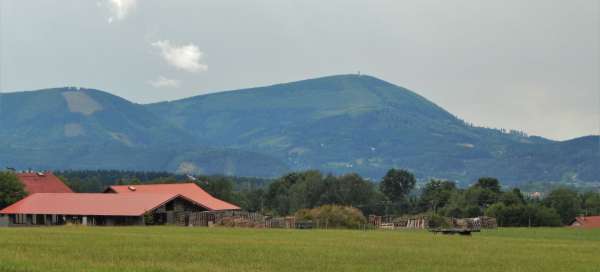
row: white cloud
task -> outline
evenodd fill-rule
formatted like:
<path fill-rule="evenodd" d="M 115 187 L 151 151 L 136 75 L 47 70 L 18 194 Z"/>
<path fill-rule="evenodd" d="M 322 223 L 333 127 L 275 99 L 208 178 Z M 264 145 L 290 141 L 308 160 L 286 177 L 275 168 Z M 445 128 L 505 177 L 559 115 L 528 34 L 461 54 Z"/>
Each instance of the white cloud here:
<path fill-rule="evenodd" d="M 137 0 L 107 0 L 108 6 L 111 13 L 111 16 L 107 19 L 108 23 L 112 23 L 115 20 L 122 20 L 135 8 Z"/>
<path fill-rule="evenodd" d="M 149 84 L 156 88 L 161 88 L 165 87 L 166 88 L 179 87 L 180 85 L 180 81 L 175 79 L 170 79 L 163 76 L 159 76 L 158 78 L 154 80 L 148 81 Z"/>
<path fill-rule="evenodd" d="M 169 64 L 179 69 L 184 70 L 190 72 L 194 72 L 205 71 L 209 68 L 206 64 L 200 63 L 203 54 L 196 45 L 192 44 L 184 45 L 180 46 L 173 44 L 167 40 L 163 40 L 152 43 L 152 47 L 153 46 L 161 50 L 161 54 L 164 60 Z"/>

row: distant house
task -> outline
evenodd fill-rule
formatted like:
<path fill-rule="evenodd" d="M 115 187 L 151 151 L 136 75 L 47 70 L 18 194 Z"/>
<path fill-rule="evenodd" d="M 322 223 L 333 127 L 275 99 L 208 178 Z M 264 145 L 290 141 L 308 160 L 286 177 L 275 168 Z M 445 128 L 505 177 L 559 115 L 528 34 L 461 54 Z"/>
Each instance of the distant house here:
<path fill-rule="evenodd" d="M 148 221 L 158 225 L 167 224 L 174 224 L 187 225 L 190 213 L 208 211 L 216 211 L 239 210 L 238 206 L 223 201 L 212 196 L 193 183 L 180 184 L 130 185 L 118 186 L 111 186 L 103 193 L 35 193 L 0 211 L 5 219 L 5 224 L 10 226 L 29 225 L 60 225 L 64 224 L 101 225 L 107 226 L 118 225 L 145 225 Z"/>
<path fill-rule="evenodd" d="M 540 192 L 531 192 L 529 195 L 530 198 L 535 199 L 540 199 L 542 197 L 542 193 Z"/>
<path fill-rule="evenodd" d="M 571 227 L 586 228 L 600 228 L 600 216 L 583 216 L 581 217 L 577 217 L 572 221 L 570 225 Z"/>
<path fill-rule="evenodd" d="M 73 193 L 73 191 L 66 185 L 56 176 L 50 172 L 28 172 L 26 173 L 16 173 L 16 175 L 21 182 L 24 186 L 26 191 L 28 194 L 45 193 Z"/>

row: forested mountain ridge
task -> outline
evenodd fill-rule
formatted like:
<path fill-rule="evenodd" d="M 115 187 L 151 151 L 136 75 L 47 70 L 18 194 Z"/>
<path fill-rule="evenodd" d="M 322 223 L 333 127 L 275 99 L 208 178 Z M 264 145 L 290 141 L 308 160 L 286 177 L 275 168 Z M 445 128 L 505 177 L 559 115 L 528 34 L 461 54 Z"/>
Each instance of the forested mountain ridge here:
<path fill-rule="evenodd" d="M 143 105 L 135 104 L 116 96 L 98 90 L 67 87 L 35 91 L 0 94 L 0 166 L 24 169 L 124 169 L 147 170 L 193 171 L 211 174 L 229 174 L 273 176 L 287 170 L 287 166 L 277 160 L 266 155 L 238 150 L 213 148 L 200 143 L 191 135 L 150 112 Z"/>
<path fill-rule="evenodd" d="M 28 92 L 2 94 L 0 98 L 0 165 L 58 169 L 119 169 L 160 170 L 199 173 L 273 177 L 291 170 L 317 169 L 338 174 L 353 172 L 378 180 L 391 167 L 408 169 L 422 179 L 435 177 L 456 180 L 467 184 L 481 176 L 496 176 L 508 185 L 531 181 L 597 181 L 600 176 L 600 160 L 597 135 L 561 142 L 528 136 L 517 132 L 507 133 L 503 131 L 472 126 L 414 92 L 371 76 L 340 75 L 262 87 L 201 95 L 180 100 L 146 105 L 135 104 L 104 92 L 66 88 Z"/>
<path fill-rule="evenodd" d="M 507 133 L 499 130 L 471 126 L 414 92 L 370 76 L 350 75 L 341 75 L 263 87 L 203 95 L 176 101 L 153 104 L 148 106 L 154 113 L 159 113 L 175 125 L 193 134 L 203 142 L 215 146 L 231 147 L 265 153 L 283 160 L 294 169 L 309 169 L 313 168 L 336 173 L 357 172 L 368 177 L 379 178 L 390 167 L 407 168 L 416 173 L 419 178 L 435 177 L 452 179 L 468 182 L 480 176 L 492 175 L 497 176 L 510 183 L 532 180 L 562 180 L 567 172 L 580 173 L 578 177 L 584 180 L 598 179 L 598 172 L 593 164 L 598 162 L 598 152 L 585 152 L 595 145 L 593 140 L 581 145 L 556 142 L 539 137 L 530 137 L 518 132 Z"/>

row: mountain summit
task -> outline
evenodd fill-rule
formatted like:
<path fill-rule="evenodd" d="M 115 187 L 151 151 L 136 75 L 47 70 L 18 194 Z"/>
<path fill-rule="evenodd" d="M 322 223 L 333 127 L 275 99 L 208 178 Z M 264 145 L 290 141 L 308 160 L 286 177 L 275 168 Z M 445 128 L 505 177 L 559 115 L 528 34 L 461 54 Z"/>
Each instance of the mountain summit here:
<path fill-rule="evenodd" d="M 578 155 L 581 160 L 577 165 L 556 161 L 560 157 L 572 157 L 573 153 L 563 153 L 557 150 L 556 155 L 542 154 L 544 149 L 561 144 L 538 137 L 530 137 L 518 132 L 506 133 L 502 131 L 471 126 L 424 98 L 411 91 L 374 77 L 361 75 L 339 75 L 257 88 L 203 95 L 172 102 L 149 105 L 149 109 L 164 116 L 173 124 L 191 133 L 202 142 L 212 146 L 223 146 L 268 154 L 278 158 L 294 169 L 309 169 L 313 168 L 335 173 L 357 172 L 370 177 L 381 177 L 389 167 L 409 168 L 422 178 L 436 177 L 453 179 L 467 182 L 479 176 L 497 176 L 514 183 L 527 180 L 561 180 L 566 173 L 586 173 L 578 178 L 593 179 L 592 169 L 598 157 L 592 152 Z"/>
<path fill-rule="evenodd" d="M 49 149 L 57 157 L 66 157 L 64 150 L 73 150 L 84 144 L 89 149 L 116 144 L 137 152 L 153 152 L 157 157 L 143 168 L 259 176 L 273 176 L 289 170 L 317 169 L 333 173 L 356 172 L 368 177 L 379 178 L 391 167 L 406 168 L 414 172 L 421 178 L 444 178 L 468 182 L 480 176 L 497 176 L 505 182 L 514 184 L 527 181 L 596 180 L 600 173 L 597 136 L 562 142 L 557 142 L 516 132 L 507 133 L 503 131 L 471 126 L 414 92 L 374 77 L 363 75 L 339 75 L 263 87 L 208 94 L 175 101 L 143 105 L 133 104 L 108 94 L 95 91 L 46 90 L 33 92 L 4 94 L 0 103 L 9 103 L 14 111 L 0 117 L 1 126 L 5 133 L 0 135 L 0 141 L 12 147 L 13 155 L 22 147 L 36 146 L 37 153 Z M 105 168 L 138 167 L 112 158 L 110 162 L 99 157 L 97 163 Z M 32 132 L 31 119 L 42 127 L 52 127 L 54 137 L 46 138 Z M 54 168 L 75 168 L 90 167 L 75 160 L 64 160 L 69 162 Z M 29 106 L 33 101 L 45 101 L 42 107 Z M 0 155 L 0 163 L 7 163 L 11 156 Z M 59 98 L 46 98 L 53 92 L 60 92 Z M 22 133 L 11 138 L 12 130 Z M 103 136 L 94 140 L 91 135 Z"/>

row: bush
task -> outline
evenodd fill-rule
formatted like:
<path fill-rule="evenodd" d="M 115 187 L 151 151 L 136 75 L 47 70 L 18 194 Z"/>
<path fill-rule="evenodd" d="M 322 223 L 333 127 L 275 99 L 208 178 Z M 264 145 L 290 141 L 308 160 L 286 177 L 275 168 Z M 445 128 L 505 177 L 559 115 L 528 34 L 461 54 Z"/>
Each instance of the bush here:
<path fill-rule="evenodd" d="M 564 225 L 570 224 L 575 217 L 581 213 L 581 201 L 580 197 L 577 192 L 571 189 L 567 188 L 559 188 L 550 192 L 543 202 L 546 207 L 554 209 L 559 215 L 561 219 L 561 223 Z"/>
<path fill-rule="evenodd" d="M 499 226 L 506 227 L 531 226 L 559 226 L 561 222 L 561 219 L 559 215 L 554 209 L 545 207 L 541 205 L 530 204 L 528 205 L 506 205 L 502 203 L 495 203 L 486 209 L 486 215 L 497 219 Z"/>
<path fill-rule="evenodd" d="M 561 226 L 561 218 L 559 214 L 554 209 L 546 207 L 539 205 L 535 205 L 532 204 L 528 205 L 528 209 L 532 215 L 531 220 L 531 226 Z"/>
<path fill-rule="evenodd" d="M 442 216 L 437 214 L 433 214 L 429 216 L 428 224 L 428 228 L 447 228 L 451 227 L 451 223 L 450 223 L 448 218 Z"/>
<path fill-rule="evenodd" d="M 346 206 L 330 205 L 325 205 L 323 206 L 311 209 L 304 209 L 299 211 L 295 214 L 296 220 L 311 220 L 320 227 L 335 228 L 359 228 L 367 222 L 361 211 L 355 208 Z"/>
<path fill-rule="evenodd" d="M 153 225 L 155 224 L 154 220 L 154 216 L 153 214 L 148 212 L 149 213 L 145 213 L 143 217 L 144 221 L 144 224 L 147 225 Z"/>

